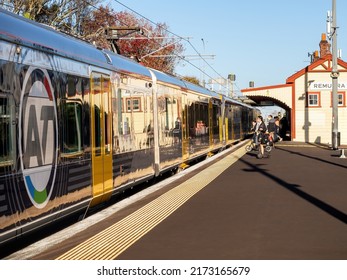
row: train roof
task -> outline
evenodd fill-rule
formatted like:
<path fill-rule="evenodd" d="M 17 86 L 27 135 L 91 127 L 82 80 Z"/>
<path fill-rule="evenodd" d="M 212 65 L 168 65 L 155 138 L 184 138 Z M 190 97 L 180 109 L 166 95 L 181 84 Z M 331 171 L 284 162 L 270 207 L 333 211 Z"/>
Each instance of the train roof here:
<path fill-rule="evenodd" d="M 149 69 L 142 65 L 130 59 L 114 53 L 114 52 L 109 51 L 107 50 L 102 51 L 111 58 L 113 67 L 114 68 L 112 69 L 125 74 L 134 74 L 147 77 L 151 80 L 151 75 Z"/>
<path fill-rule="evenodd" d="M 205 88 L 195 84 L 191 83 L 187 81 L 184 81 L 184 82 L 186 85 L 187 89 L 192 91 L 199 92 L 203 94 L 208 95 L 215 98 L 220 99 L 220 95 L 217 93 L 213 91 L 211 91 Z"/>
<path fill-rule="evenodd" d="M 250 105 L 246 104 L 241 101 L 236 100 L 228 96 L 224 96 L 224 99 L 225 101 L 230 103 L 239 105 L 250 109 L 254 109 L 254 107 Z"/>
<path fill-rule="evenodd" d="M 155 75 L 158 81 L 180 87 L 181 89 L 189 91 L 198 92 L 198 93 L 217 98 L 219 99 L 220 97 L 218 94 L 205 88 L 189 82 L 178 78 L 169 74 L 159 71 L 160 70 L 151 69 Z"/>
<path fill-rule="evenodd" d="M 24 18 L 0 8 L 0 38 L 7 41 L 61 56 L 67 58 L 97 66 L 130 74 L 130 73 L 148 77 L 151 78 L 149 70 L 145 67 L 131 60 L 116 54 L 110 51 L 102 50 L 89 43 L 57 31 L 50 27 Z"/>
<path fill-rule="evenodd" d="M 176 77 L 165 73 L 161 71 L 155 69 L 151 69 L 151 70 L 154 74 L 159 82 L 167 83 L 172 85 L 177 86 L 181 88 L 185 88 L 186 87 L 184 82 L 180 79 Z"/>
<path fill-rule="evenodd" d="M 64 34 L 56 31 L 52 28 L 35 22 L 1 9 L 0 12 L 0 21 L 1 25 L 0 30 L 0 37 L 11 42 L 24 45 L 47 52 L 64 56 L 81 61 L 93 62 L 98 64 L 103 63 L 107 64 L 107 59 L 100 50 L 99 50 L 92 45 Z"/>

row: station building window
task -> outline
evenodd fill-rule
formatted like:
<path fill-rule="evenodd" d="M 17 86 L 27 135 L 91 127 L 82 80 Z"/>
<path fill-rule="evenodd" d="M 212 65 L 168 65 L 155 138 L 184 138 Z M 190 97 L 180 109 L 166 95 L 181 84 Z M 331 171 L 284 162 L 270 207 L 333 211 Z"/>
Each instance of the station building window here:
<path fill-rule="evenodd" d="M 346 107 L 346 92 L 338 92 L 338 106 L 341 107 Z M 332 98 L 333 100 L 332 96 L 332 92 L 331 95 L 331 108 L 332 106 L 332 101 L 333 103 Z"/>
<path fill-rule="evenodd" d="M 313 93 L 308 93 L 307 102 L 307 107 L 320 107 L 321 105 L 321 101 L 320 92 L 317 92 Z"/>
<path fill-rule="evenodd" d="M 127 107 L 127 112 L 137 112 L 141 111 L 141 99 L 139 98 L 127 98 L 126 101 L 127 106 L 126 109 Z"/>
<path fill-rule="evenodd" d="M 338 93 L 338 106 L 345 106 L 345 94 L 343 93 Z"/>

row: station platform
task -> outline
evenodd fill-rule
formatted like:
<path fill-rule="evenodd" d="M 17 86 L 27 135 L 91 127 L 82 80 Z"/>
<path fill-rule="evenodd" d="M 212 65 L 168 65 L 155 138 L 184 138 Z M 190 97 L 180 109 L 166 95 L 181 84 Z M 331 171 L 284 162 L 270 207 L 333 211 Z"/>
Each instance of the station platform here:
<path fill-rule="evenodd" d="M 27 255 L 19 252 L 8 259 L 83 259 L 156 260 L 224 260 L 228 259 L 249 260 L 347 260 L 347 159 L 340 158 L 339 152 L 304 143 L 279 142 L 268 157 L 258 159 L 254 152 L 246 153 L 244 143 L 227 150 L 218 156 L 214 156 L 192 170 L 188 169 L 162 183 L 162 186 L 121 209 L 115 210 L 106 218 L 71 235 L 71 229 L 67 229 L 71 236 L 55 244 L 47 245 L 43 250 L 31 249 L 36 253 Z"/>

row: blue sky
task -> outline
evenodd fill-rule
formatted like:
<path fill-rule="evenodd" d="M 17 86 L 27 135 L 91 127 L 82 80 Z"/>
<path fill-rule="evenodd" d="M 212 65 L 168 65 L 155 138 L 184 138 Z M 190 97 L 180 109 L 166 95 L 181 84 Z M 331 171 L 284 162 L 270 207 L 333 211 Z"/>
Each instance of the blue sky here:
<path fill-rule="evenodd" d="M 240 0 L 216 0 L 212 1 L 202 0 L 198 1 L 178 0 L 173 1 L 153 0 L 120 0 L 120 2 L 155 22 L 163 22 L 167 24 L 171 32 L 183 37 L 193 37 L 189 40 L 201 54 L 211 54 L 216 56 L 213 60 L 206 60 L 214 70 L 200 60 L 194 60 L 190 62 L 203 69 L 210 76 L 214 78 L 219 77 L 215 72 L 226 78 L 230 72 L 236 75 L 236 90 L 248 87 L 249 81 L 254 81 L 256 87 L 285 83 L 286 78 L 308 65 L 309 61 L 308 53 L 319 49 L 320 35 L 326 31 L 326 16 L 327 10 L 331 10 L 332 0 Z M 347 0 L 337 0 L 338 48 L 342 49 L 342 59 L 347 60 Z M 195 76 L 200 79 L 209 78 L 187 63 L 180 63 L 175 71 L 181 75 Z M 123 6 L 113 0 L 108 0 L 111 7 L 117 11 L 126 10 Z M 185 55 L 197 54 L 190 45 L 185 43 Z"/>

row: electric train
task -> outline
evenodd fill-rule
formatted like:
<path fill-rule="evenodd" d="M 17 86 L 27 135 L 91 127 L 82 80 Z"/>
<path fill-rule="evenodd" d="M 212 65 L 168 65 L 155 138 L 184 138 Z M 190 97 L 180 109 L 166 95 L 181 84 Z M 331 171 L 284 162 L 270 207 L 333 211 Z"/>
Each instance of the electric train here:
<path fill-rule="evenodd" d="M 133 61 L 56 31 L 49 27 L 36 23 L 0 9 L 0 244 L 71 214 L 102 203 L 123 190 L 172 170 L 182 168 L 196 158 L 208 155 L 244 138 L 250 133 L 251 121 L 260 111 L 247 105 L 162 72 L 147 68 Z"/>

